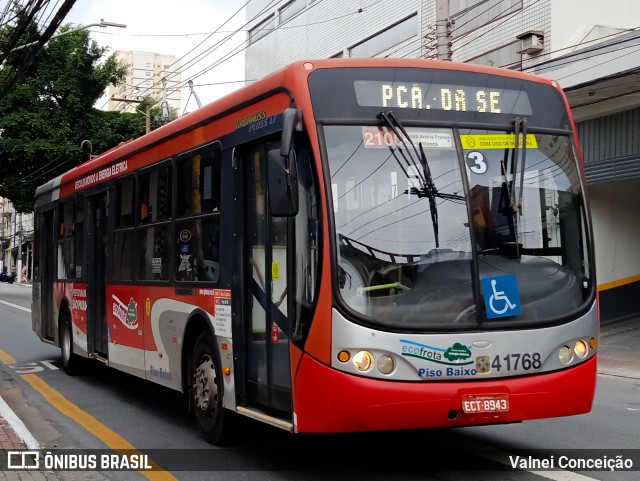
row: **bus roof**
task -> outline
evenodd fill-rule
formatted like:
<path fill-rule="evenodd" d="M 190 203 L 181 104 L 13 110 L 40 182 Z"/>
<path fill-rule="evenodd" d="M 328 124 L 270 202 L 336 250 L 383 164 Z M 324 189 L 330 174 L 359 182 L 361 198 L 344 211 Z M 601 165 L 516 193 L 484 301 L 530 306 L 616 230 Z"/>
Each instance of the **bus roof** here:
<path fill-rule="evenodd" d="M 463 71 L 494 75 L 550 84 L 553 82 L 543 77 L 512 70 L 473 64 L 433 60 L 398 58 L 335 58 L 329 59 L 302 60 L 290 64 L 249 85 L 241 88 L 161 127 L 138 138 L 125 141 L 105 152 L 79 165 L 58 177 L 47 182 L 36 189 L 36 197 L 81 178 L 110 164 L 161 142 L 166 138 L 196 128 L 214 117 L 266 92 L 283 86 L 292 87 L 304 80 L 313 70 L 329 68 L 365 68 L 386 67 L 425 68 Z"/>

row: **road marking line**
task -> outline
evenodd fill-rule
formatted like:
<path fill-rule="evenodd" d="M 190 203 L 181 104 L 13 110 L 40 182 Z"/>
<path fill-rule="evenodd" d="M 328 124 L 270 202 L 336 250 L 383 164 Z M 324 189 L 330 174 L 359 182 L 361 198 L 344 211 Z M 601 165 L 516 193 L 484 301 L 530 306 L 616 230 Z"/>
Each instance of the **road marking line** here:
<path fill-rule="evenodd" d="M 21 376 L 53 406 L 58 409 L 61 413 L 69 417 L 79 424 L 103 442 L 116 453 L 125 450 L 133 450 L 141 454 L 138 450 L 125 439 L 92 416 L 84 411 L 67 399 L 58 391 L 54 389 L 43 380 L 34 374 L 25 374 Z M 148 471 L 140 470 L 140 473 L 152 481 L 178 481 L 171 473 L 165 471 Z M 150 463 L 157 469 L 164 469 L 156 463 L 149 458 Z"/>
<path fill-rule="evenodd" d="M 0 395 L 0 418 L 4 418 L 12 429 L 25 444 L 28 450 L 33 450 L 40 449 L 40 445 L 22 421 L 7 404 Z"/>
<path fill-rule="evenodd" d="M 0 303 L 26 312 L 31 312 L 31 309 L 15 304 L 2 300 L 0 300 Z"/>
<path fill-rule="evenodd" d="M 0 349 L 0 361 L 2 361 L 2 363 L 7 365 L 16 364 L 17 362 L 13 357 L 6 352 L 4 350 Z"/>

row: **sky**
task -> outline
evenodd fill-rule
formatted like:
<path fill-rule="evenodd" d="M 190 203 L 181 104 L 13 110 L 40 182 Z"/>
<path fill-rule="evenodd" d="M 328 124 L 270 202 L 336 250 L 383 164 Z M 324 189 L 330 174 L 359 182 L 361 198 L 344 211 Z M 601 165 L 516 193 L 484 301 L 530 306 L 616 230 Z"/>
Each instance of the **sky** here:
<path fill-rule="evenodd" d="M 247 0 L 108 0 L 77 0 L 63 23 L 78 26 L 104 21 L 125 24 L 127 28 L 105 27 L 91 27 L 91 37 L 101 46 L 110 48 L 109 55 L 117 50 L 130 50 L 172 55 L 180 59 L 182 66 L 182 81 L 185 85 L 181 93 L 182 106 L 178 115 L 197 109 L 197 103 L 186 84 L 189 79 L 193 80 L 194 89 L 203 106 L 243 86 L 244 74 L 244 47 L 246 39 L 246 14 L 243 7 Z M 96 108 L 106 108 L 106 96 L 96 104 Z M 235 56 L 221 62 L 225 56 L 238 52 Z M 232 34 L 240 28 L 240 33 Z"/>

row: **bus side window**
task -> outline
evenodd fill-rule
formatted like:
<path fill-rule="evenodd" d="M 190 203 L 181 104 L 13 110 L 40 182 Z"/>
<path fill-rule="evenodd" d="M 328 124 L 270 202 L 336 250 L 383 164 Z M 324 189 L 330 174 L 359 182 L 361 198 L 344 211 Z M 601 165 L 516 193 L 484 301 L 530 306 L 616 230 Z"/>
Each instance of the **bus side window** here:
<path fill-rule="evenodd" d="M 59 224 L 60 224 L 58 240 L 57 259 L 58 264 L 57 275 L 58 279 L 70 279 L 74 278 L 74 241 L 73 236 L 75 205 L 74 200 L 69 200 L 60 205 L 58 213 L 59 215 Z"/>
<path fill-rule="evenodd" d="M 114 280 L 125 281 L 129 281 L 133 279 L 134 251 L 134 197 L 135 185 L 133 177 L 128 177 L 118 183 L 116 187 L 117 194 L 116 199 L 116 229 L 114 239 L 113 274 Z"/>
<path fill-rule="evenodd" d="M 180 195 L 177 201 L 178 210 L 177 215 L 182 216 L 195 215 L 219 211 L 220 187 L 221 155 L 219 150 L 213 150 L 199 153 L 181 160 L 178 165 L 178 182 Z"/>
<path fill-rule="evenodd" d="M 168 221 L 171 217 L 171 165 L 164 166 L 139 175 L 139 204 L 140 225 L 137 229 L 137 278 L 141 280 L 166 281 L 170 279 L 171 265 L 171 225 Z"/>
<path fill-rule="evenodd" d="M 171 219 L 171 166 L 165 166 L 163 167 L 141 175 L 139 178 L 139 203 L 140 223 L 156 222 Z"/>
<path fill-rule="evenodd" d="M 177 183 L 180 187 L 177 202 L 177 216 L 183 218 L 176 221 L 175 279 L 181 281 L 219 282 L 220 242 L 219 226 L 221 159 L 221 152 L 217 149 L 202 151 L 179 160 L 177 171 Z"/>
<path fill-rule="evenodd" d="M 116 227 L 128 227 L 133 226 L 134 218 L 133 219 L 134 210 L 133 206 L 134 196 L 134 179 L 129 177 L 117 185 L 116 223 L 117 223 Z"/>
<path fill-rule="evenodd" d="M 219 263 L 220 259 L 219 252 L 219 215 L 214 215 L 201 219 L 184 221 L 177 223 L 177 246 L 176 279 L 182 281 L 194 281 L 217 282 L 219 278 Z"/>

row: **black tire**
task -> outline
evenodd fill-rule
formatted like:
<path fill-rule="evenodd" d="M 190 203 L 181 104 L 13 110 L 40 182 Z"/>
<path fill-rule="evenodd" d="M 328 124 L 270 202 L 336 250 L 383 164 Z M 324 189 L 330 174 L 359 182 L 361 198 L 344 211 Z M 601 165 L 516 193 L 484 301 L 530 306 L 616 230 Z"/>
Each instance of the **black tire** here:
<path fill-rule="evenodd" d="M 195 342 L 189 364 L 188 382 L 189 386 L 189 402 L 197 426 L 206 441 L 215 445 L 227 445 L 231 443 L 233 430 L 231 426 L 233 413 L 223 408 L 223 389 L 221 375 L 220 364 L 211 334 L 205 331 L 199 334 Z"/>
<path fill-rule="evenodd" d="M 60 319 L 60 341 L 62 362 L 65 372 L 69 375 L 74 375 L 80 372 L 81 364 L 82 359 L 78 355 L 73 353 L 73 339 L 70 314 L 68 309 L 64 309 L 61 314 Z"/>

